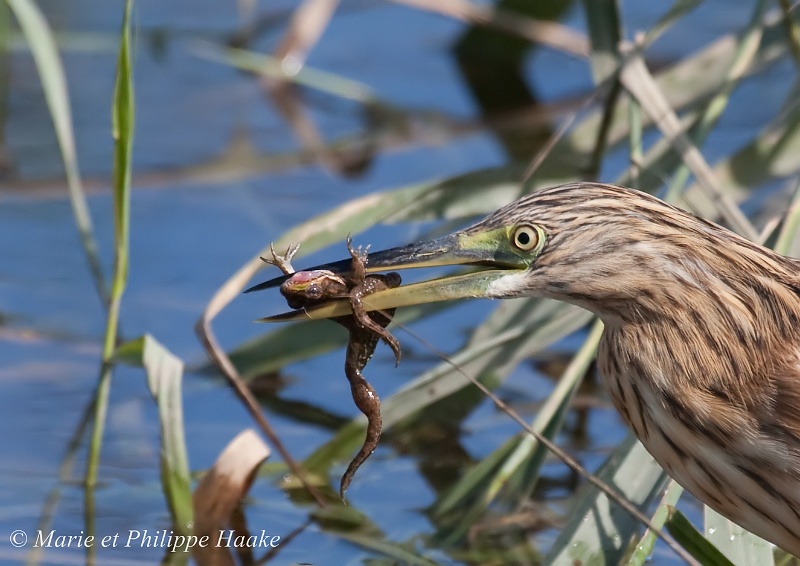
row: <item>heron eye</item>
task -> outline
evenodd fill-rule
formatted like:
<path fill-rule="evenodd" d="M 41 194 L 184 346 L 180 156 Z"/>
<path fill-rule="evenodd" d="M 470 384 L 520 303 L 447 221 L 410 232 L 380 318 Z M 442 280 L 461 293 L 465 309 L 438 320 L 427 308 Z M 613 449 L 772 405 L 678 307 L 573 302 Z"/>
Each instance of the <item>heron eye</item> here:
<path fill-rule="evenodd" d="M 539 231 L 531 225 L 520 225 L 515 228 L 513 234 L 513 245 L 522 251 L 530 251 L 536 249 L 540 242 L 541 237 Z"/>

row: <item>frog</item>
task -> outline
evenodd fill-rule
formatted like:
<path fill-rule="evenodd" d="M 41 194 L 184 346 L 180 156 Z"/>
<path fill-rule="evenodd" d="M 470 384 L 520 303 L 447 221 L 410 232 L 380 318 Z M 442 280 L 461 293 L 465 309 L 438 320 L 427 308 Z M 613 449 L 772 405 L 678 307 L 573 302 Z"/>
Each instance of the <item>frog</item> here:
<path fill-rule="evenodd" d="M 344 276 L 325 270 L 295 271 L 290 262 L 300 246 L 290 246 L 284 255 L 278 255 L 271 246 L 272 259 L 267 261 L 277 266 L 285 274 L 291 276 L 280 286 L 280 291 L 286 300 L 289 307 L 294 309 L 307 308 L 334 299 L 340 298 L 349 300 L 353 314 L 332 319 L 346 329 L 349 335 L 345 359 L 345 374 L 349 382 L 354 403 L 368 419 L 367 432 L 362 446 L 350 463 L 341 479 L 339 492 L 341 499 L 345 502 L 345 494 L 357 470 L 372 455 L 380 440 L 382 425 L 379 396 L 361 372 L 372 357 L 380 339 L 392 349 L 397 366 L 401 355 L 399 341 L 385 329 L 392 320 L 395 309 L 369 312 L 364 308 L 363 297 L 382 290 L 398 287 L 402 282 L 399 274 L 395 272 L 384 274 L 366 274 L 368 248 L 353 248 L 352 239 L 347 237 L 347 247 L 352 260 L 350 273 Z"/>

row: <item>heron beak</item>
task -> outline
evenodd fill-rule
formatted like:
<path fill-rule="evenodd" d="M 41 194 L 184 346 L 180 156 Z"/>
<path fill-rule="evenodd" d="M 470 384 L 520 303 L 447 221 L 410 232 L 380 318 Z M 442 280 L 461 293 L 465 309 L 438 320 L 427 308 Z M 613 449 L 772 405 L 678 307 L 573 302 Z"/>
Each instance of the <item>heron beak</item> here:
<path fill-rule="evenodd" d="M 367 272 L 372 273 L 393 270 L 454 265 L 465 265 L 483 268 L 477 271 L 420 282 L 378 292 L 364 297 L 363 302 L 367 310 L 382 310 L 405 306 L 463 298 L 489 296 L 490 284 L 514 272 L 520 273 L 529 267 L 531 258 L 516 252 L 508 244 L 507 230 L 502 228 L 474 233 L 458 232 L 433 240 L 371 253 L 367 259 Z M 275 322 L 309 318 L 313 319 L 328 318 L 351 314 L 349 300 L 334 300 L 314 307 L 259 319 L 258 322 Z M 316 270 L 328 270 L 338 274 L 347 274 L 351 267 L 351 259 L 308 268 Z M 247 292 L 278 286 L 290 276 L 281 276 L 252 287 Z"/>

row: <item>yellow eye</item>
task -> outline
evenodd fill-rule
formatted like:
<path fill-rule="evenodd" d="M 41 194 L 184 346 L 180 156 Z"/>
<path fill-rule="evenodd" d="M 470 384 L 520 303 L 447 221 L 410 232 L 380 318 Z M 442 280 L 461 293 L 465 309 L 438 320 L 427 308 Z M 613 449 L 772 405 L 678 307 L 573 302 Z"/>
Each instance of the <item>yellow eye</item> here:
<path fill-rule="evenodd" d="M 536 228 L 530 225 L 520 225 L 514 228 L 512 239 L 513 245 L 520 250 L 527 252 L 536 249 L 539 245 L 543 235 Z"/>

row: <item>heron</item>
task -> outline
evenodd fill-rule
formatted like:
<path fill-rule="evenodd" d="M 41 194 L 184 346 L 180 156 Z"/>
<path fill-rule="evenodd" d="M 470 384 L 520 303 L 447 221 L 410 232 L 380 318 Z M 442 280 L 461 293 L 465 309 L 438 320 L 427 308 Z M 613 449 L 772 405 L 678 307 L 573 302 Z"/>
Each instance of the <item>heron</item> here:
<path fill-rule="evenodd" d="M 472 226 L 437 239 L 371 253 L 368 257 L 368 271 L 449 265 L 468 265 L 478 268 L 471 272 L 403 286 L 370 296 L 366 308 L 373 310 L 468 297 L 506 298 L 535 296 L 567 301 L 594 313 L 604 324 L 597 360 L 600 378 L 616 410 L 645 447 L 669 475 L 702 502 L 734 522 L 796 556 L 800 556 L 800 262 L 752 242 L 716 224 L 637 190 L 600 183 L 576 182 L 534 192 L 502 208 Z M 324 318 L 348 313 L 347 301 L 337 301 L 303 315 Z M 315 267 L 345 273 L 351 263 L 347 260 Z M 255 286 L 251 290 L 275 286 L 279 278 Z"/>

